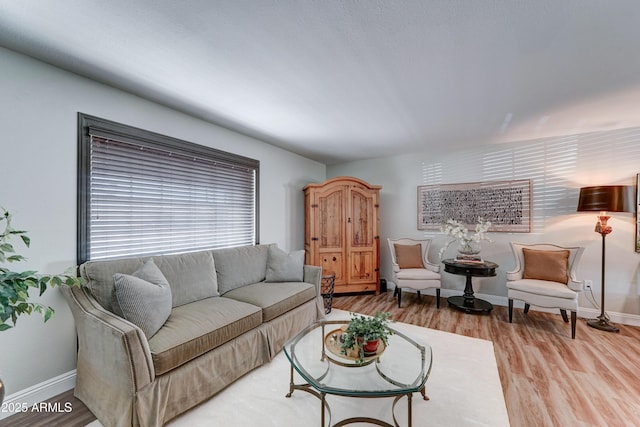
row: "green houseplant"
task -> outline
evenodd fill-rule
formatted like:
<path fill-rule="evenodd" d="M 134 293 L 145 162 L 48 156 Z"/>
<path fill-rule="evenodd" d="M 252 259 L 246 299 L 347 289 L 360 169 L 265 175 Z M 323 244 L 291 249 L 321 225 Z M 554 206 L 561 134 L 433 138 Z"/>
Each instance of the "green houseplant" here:
<path fill-rule="evenodd" d="M 46 322 L 54 313 L 53 309 L 39 303 L 29 302 L 29 288 L 35 288 L 39 290 L 39 295 L 43 294 L 49 286 L 53 287 L 62 285 L 73 286 L 81 285 L 82 281 L 79 277 L 68 275 L 42 275 L 34 271 L 14 272 L 4 266 L 0 266 L 0 331 L 5 331 L 15 325 L 19 316 L 24 315 L 29 315 L 35 312 L 41 314 Z M 0 218 L 0 223 L 4 222 L 4 230 L 0 236 L 0 265 L 25 260 L 23 256 L 17 253 L 11 241 L 13 237 L 19 237 L 26 247 L 30 247 L 30 240 L 26 231 L 13 229 L 11 225 L 11 214 L 3 208 L 3 212 Z"/>
<path fill-rule="evenodd" d="M 380 341 L 387 345 L 389 336 L 394 332 L 388 328 L 390 313 L 377 311 L 374 317 L 366 316 L 355 313 L 351 313 L 351 319 L 345 331 L 341 336 L 341 352 L 346 355 L 351 349 L 356 349 L 358 356 L 358 363 L 362 363 L 367 353 L 371 352 L 374 353 L 377 349 L 377 345 Z"/>
<path fill-rule="evenodd" d="M 29 288 L 35 288 L 39 290 L 39 295 L 43 294 L 49 286 L 53 287 L 62 285 L 77 286 L 83 283 L 81 278 L 69 275 L 42 275 L 34 271 L 15 272 L 4 266 L 5 264 L 26 260 L 23 256 L 17 253 L 12 243 L 12 238 L 19 237 L 26 248 L 30 246 L 30 240 L 26 231 L 14 229 L 11 225 L 11 214 L 3 208 L 0 218 L 0 223 L 4 223 L 4 229 L 0 235 L 0 331 L 4 331 L 14 327 L 20 315 L 29 315 L 35 312 L 42 315 L 45 322 L 51 318 L 54 313 L 54 309 L 39 303 L 29 302 Z M 4 385 L 0 378 L 0 405 L 4 397 Z"/>

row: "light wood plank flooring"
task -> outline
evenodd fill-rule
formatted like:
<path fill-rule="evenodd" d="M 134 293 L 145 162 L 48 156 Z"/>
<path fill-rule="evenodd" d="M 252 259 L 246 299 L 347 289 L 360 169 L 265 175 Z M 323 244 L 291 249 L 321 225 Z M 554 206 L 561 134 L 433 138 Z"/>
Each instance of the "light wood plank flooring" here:
<path fill-rule="evenodd" d="M 345 297 L 334 299 L 333 307 L 373 315 L 376 310 L 391 311 L 394 320 L 449 332 L 493 341 L 498 368 L 511 426 L 640 426 L 640 328 L 620 325 L 620 333 L 608 333 L 587 327 L 585 319 L 578 319 L 576 339 L 571 339 L 569 324 L 563 322 L 560 315 L 531 311 L 526 316 L 521 309 L 514 309 L 513 323 L 509 325 L 507 307 L 495 307 L 490 315 L 471 315 L 449 308 L 443 297 L 440 310 L 435 309 L 434 297 L 423 296 L 419 302 L 416 295 L 404 293 L 401 310 L 390 295 Z"/>
<path fill-rule="evenodd" d="M 342 296 L 333 299 L 333 308 L 373 315 L 378 310 L 391 312 L 393 320 L 493 341 L 496 358 L 510 422 L 512 427 L 551 426 L 640 426 L 640 327 L 620 325 L 620 333 L 607 333 L 587 327 L 584 319 L 578 319 L 576 339 L 570 339 L 570 325 L 564 323 L 559 315 L 530 311 L 527 316 L 519 309 L 514 309 L 514 321 L 509 325 L 507 307 L 495 307 L 491 315 L 471 315 L 449 308 L 443 297 L 439 311 L 435 307 L 434 297 L 424 296 L 418 301 L 416 294 L 404 293 L 403 307 L 398 310 L 396 302 L 389 293 L 377 296 L 372 295 Z M 24 427 L 65 426 L 83 426 L 96 418 L 68 391 L 51 401 L 72 402 L 73 412 L 66 414 L 20 414 L 0 421 L 0 426 Z"/>

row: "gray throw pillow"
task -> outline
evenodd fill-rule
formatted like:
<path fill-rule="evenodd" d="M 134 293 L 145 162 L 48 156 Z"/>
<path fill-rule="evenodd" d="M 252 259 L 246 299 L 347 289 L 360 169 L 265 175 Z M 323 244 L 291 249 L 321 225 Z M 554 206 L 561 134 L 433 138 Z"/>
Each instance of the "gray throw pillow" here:
<path fill-rule="evenodd" d="M 172 307 L 172 298 L 170 285 L 153 260 L 149 259 L 136 271 L 131 275 L 118 273 L 114 274 L 115 291 L 118 302 L 122 310 L 125 319 L 140 327 L 149 339 L 159 330 L 169 317 Z"/>
<path fill-rule="evenodd" d="M 304 271 L 304 258 L 305 254 L 304 250 L 296 251 L 288 254 L 280 249 L 274 244 L 269 246 L 266 274 L 265 282 L 302 282 Z"/>

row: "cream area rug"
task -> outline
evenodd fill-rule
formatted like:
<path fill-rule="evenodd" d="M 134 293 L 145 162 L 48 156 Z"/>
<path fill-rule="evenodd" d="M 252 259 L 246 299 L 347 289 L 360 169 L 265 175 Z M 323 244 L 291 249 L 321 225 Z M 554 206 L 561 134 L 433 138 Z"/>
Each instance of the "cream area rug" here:
<path fill-rule="evenodd" d="M 412 398 L 413 426 L 475 426 L 510 426 L 497 367 L 492 342 L 402 323 L 393 323 L 395 328 L 431 346 L 433 354 L 433 363 L 431 373 L 426 383 L 426 391 L 430 400 L 424 401 L 418 392 Z M 168 423 L 169 427 L 245 427 L 293 427 L 320 426 L 320 400 L 311 394 L 296 389 L 290 398 L 285 397 L 289 390 L 290 363 L 282 351 L 269 363 L 249 373 L 210 399 Z M 350 417 L 365 416 L 383 420 L 393 425 L 392 408 L 393 398 L 381 398 L 369 399 L 335 396 L 326 396 L 331 409 L 331 425 Z M 396 404 L 395 414 L 401 426 L 407 425 L 407 410 L 406 397 Z M 327 317 L 331 320 L 349 319 L 349 312 L 334 309 Z M 352 426 L 367 426 L 372 424 L 357 423 Z M 96 421 L 89 426 L 98 427 L 100 423 Z M 298 376 L 296 383 L 303 382 Z"/>

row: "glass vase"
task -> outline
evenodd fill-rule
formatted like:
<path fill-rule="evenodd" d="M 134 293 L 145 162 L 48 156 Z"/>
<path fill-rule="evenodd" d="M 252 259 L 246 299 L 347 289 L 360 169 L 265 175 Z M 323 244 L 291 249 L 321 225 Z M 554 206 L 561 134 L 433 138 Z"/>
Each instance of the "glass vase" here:
<path fill-rule="evenodd" d="M 457 251 L 459 255 L 464 256 L 479 256 L 481 249 L 480 243 L 476 241 L 470 240 L 462 240 L 459 244 Z"/>

